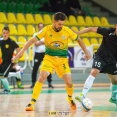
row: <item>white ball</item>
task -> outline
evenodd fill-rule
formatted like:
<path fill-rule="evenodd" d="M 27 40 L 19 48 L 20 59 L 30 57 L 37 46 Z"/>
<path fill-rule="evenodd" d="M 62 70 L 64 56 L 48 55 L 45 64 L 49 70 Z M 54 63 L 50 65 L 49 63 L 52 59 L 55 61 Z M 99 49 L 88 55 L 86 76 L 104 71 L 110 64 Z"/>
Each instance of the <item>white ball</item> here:
<path fill-rule="evenodd" d="M 93 104 L 91 100 L 87 98 L 84 98 L 82 102 L 81 101 L 81 106 L 84 111 L 88 111 L 92 109 Z"/>

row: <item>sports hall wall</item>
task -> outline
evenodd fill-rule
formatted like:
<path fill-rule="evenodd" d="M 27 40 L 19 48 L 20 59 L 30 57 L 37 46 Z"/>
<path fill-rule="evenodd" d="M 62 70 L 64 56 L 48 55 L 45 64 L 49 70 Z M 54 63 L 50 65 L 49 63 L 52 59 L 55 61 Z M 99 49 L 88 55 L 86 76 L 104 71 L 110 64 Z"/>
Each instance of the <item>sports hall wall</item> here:
<path fill-rule="evenodd" d="M 91 0 L 97 3 L 103 7 L 107 9 L 116 14 L 117 14 L 117 6 L 116 8 L 117 4 L 117 0 Z M 106 3 L 106 4 L 105 5 L 105 3 Z"/>

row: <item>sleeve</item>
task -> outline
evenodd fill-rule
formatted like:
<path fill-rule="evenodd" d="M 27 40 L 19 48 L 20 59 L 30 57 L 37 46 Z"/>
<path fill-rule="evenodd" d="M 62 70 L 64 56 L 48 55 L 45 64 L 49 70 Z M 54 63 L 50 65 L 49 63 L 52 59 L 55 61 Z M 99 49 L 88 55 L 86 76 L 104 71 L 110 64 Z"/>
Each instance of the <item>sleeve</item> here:
<path fill-rule="evenodd" d="M 13 40 L 13 45 L 14 49 L 19 48 L 19 45 L 14 41 Z"/>
<path fill-rule="evenodd" d="M 45 26 L 43 29 L 38 32 L 35 36 L 38 40 L 39 40 L 45 37 L 45 36 L 47 29 Z"/>
<path fill-rule="evenodd" d="M 74 41 L 78 40 L 78 35 L 75 33 L 70 29 L 69 30 L 69 37 Z"/>
<path fill-rule="evenodd" d="M 109 28 L 98 27 L 97 32 L 98 33 L 104 36 L 107 36 L 109 33 Z"/>

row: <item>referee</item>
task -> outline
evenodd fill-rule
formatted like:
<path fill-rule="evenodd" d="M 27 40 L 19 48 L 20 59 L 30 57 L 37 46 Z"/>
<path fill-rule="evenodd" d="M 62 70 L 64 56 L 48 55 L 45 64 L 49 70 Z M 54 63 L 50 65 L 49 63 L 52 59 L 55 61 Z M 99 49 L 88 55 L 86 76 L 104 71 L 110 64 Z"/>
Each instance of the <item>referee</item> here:
<path fill-rule="evenodd" d="M 34 57 L 34 64 L 32 72 L 32 84 L 30 88 L 33 88 L 35 84 L 36 80 L 37 74 L 38 69 L 44 57 L 45 51 L 44 39 L 40 39 L 42 40 L 36 42 L 34 48 L 34 54 L 35 52 Z M 52 81 L 52 75 L 50 74 L 47 78 L 48 83 L 48 87 L 50 88 L 54 88 L 51 83 Z M 39 32 L 42 28 L 43 29 L 44 26 L 43 23 L 41 23 L 39 24 L 38 25 Z M 35 37 L 35 34 L 34 35 Z"/>

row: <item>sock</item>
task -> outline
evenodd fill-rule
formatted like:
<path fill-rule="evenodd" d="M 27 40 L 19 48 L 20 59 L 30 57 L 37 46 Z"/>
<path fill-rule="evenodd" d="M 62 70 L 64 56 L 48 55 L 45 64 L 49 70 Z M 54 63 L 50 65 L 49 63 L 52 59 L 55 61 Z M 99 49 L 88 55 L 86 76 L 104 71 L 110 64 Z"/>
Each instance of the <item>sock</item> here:
<path fill-rule="evenodd" d="M 74 91 L 74 87 L 73 86 L 70 88 L 66 86 L 66 90 L 68 95 L 68 99 L 71 100 L 72 100 L 72 95 Z"/>
<path fill-rule="evenodd" d="M 21 81 L 17 81 L 17 85 L 20 85 L 21 83 Z"/>
<path fill-rule="evenodd" d="M 8 78 L 0 78 L 0 80 L 1 80 L 4 87 L 4 89 L 9 90 L 10 90 L 9 87 L 9 83 L 7 79 Z"/>
<path fill-rule="evenodd" d="M 117 85 L 110 84 L 112 85 L 110 85 L 111 97 L 113 100 L 117 100 Z"/>
<path fill-rule="evenodd" d="M 18 79 L 16 76 L 17 85 L 20 85 L 21 83 L 21 79 Z"/>
<path fill-rule="evenodd" d="M 34 105 L 38 97 L 41 92 L 43 84 L 37 81 L 33 89 L 32 99 L 30 103 L 30 104 Z"/>
<path fill-rule="evenodd" d="M 94 81 L 95 77 L 91 75 L 88 75 L 90 76 L 86 79 L 82 93 L 84 96 L 85 97 L 89 90 L 91 88 Z"/>

